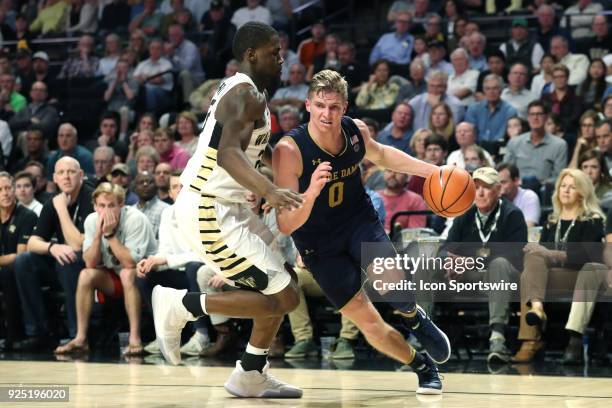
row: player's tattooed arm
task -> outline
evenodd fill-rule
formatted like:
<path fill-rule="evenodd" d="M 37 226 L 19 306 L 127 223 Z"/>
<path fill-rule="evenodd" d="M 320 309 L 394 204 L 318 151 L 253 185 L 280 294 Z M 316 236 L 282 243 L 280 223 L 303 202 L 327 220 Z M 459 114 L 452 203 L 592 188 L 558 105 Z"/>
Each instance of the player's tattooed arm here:
<path fill-rule="evenodd" d="M 229 91 L 220 101 L 216 113 L 216 118 L 223 126 L 217 154 L 218 164 L 227 171 L 229 175 L 245 188 L 266 199 L 268 203 L 278 210 L 298 208 L 301 204 L 301 197 L 297 194 L 287 190 L 280 189 L 257 171 L 249 160 L 245 153 L 250 141 L 256 122 L 263 119 L 266 106 L 265 96 L 250 86 L 245 84 Z"/>
<path fill-rule="evenodd" d="M 391 146 L 381 144 L 370 137 L 369 131 L 367 125 L 359 119 L 353 119 L 360 130 L 363 137 L 366 149 L 365 157 L 372 162 L 381 167 L 395 171 L 419 176 L 426 177 L 432 172 L 437 170 L 437 166 L 415 158 L 398 149 Z"/>

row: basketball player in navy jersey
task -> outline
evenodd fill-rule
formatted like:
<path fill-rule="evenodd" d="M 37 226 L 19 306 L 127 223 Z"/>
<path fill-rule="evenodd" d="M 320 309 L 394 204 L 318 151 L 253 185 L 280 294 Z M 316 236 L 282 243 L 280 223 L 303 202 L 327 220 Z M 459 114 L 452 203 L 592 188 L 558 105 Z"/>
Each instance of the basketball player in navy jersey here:
<path fill-rule="evenodd" d="M 264 24 L 251 22 L 242 26 L 234 37 L 233 51 L 240 64 L 239 72 L 221 82 L 211 102 L 196 151 L 181 176 L 182 190 L 177 199 L 175 213 L 187 245 L 230 284 L 245 289 L 212 294 L 194 293 L 156 286 L 153 292 L 152 303 L 157 340 L 165 359 L 174 364 L 179 364 L 181 331 L 187 322 L 209 313 L 253 319 L 253 329 L 246 349 L 225 385 L 227 391 L 239 397 L 298 398 L 302 396 L 302 390 L 278 380 L 268 374 L 267 352 L 285 315 L 296 307 L 299 301 L 294 279 L 278 251 L 273 248 L 275 236 L 252 211 L 246 197 L 249 190 L 259 196 L 280 212 L 298 208 L 303 200 L 300 195 L 288 189 L 279 188 L 256 170 L 264 160 L 270 134 L 270 115 L 266 102 L 265 89 L 279 79 L 283 60 L 280 54 L 279 36 L 273 28 Z"/>
<path fill-rule="evenodd" d="M 416 159 L 395 148 L 377 143 L 371 138 L 367 127 L 363 122 L 343 116 L 347 107 L 347 83 L 336 71 L 324 70 L 315 75 L 310 85 L 306 108 L 310 114 L 310 122 L 291 131 L 278 142 L 273 154 L 274 177 L 276 185 L 301 193 L 304 200 L 301 209 L 277 214 L 279 230 L 285 234 L 291 234 L 305 264 L 315 278 L 330 301 L 349 319 L 357 325 L 370 344 L 383 353 L 413 368 L 419 378 L 418 394 L 438 394 L 442 392 L 442 386 L 435 363 L 444 363 L 450 356 L 450 344 L 447 337 L 415 303 L 413 292 L 404 293 L 405 300 L 389 299 L 389 303 L 407 318 L 413 333 L 425 348 L 426 353 L 419 353 L 406 343 L 402 335 L 383 320 L 364 291 L 361 272 L 361 242 L 375 242 L 384 247 L 383 253 L 393 256 L 395 252 L 362 185 L 359 166 L 364 157 L 377 165 L 395 171 L 425 177 L 439 168 Z"/>

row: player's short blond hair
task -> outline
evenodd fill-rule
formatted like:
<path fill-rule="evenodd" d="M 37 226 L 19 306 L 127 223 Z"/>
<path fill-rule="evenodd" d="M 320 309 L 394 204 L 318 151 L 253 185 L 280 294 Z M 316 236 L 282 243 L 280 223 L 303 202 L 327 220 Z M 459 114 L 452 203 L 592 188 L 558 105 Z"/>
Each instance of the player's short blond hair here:
<path fill-rule="evenodd" d="M 314 75 L 310 84 L 308 94 L 318 94 L 321 92 L 335 92 L 341 95 L 345 101 L 348 100 L 347 81 L 337 72 L 329 69 L 325 69 Z"/>
<path fill-rule="evenodd" d="M 92 195 L 92 199 L 95 206 L 97 199 L 100 195 L 113 195 L 117 200 L 118 204 L 123 204 L 125 201 L 125 192 L 124 188 L 119 185 L 108 182 L 104 182 L 100 184 L 95 190 Z"/>

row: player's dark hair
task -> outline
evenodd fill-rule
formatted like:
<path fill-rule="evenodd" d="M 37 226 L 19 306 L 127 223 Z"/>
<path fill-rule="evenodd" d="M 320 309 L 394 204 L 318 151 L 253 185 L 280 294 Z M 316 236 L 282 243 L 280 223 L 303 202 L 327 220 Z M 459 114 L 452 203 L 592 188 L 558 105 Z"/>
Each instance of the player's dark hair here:
<path fill-rule="evenodd" d="M 242 62 L 245 52 L 249 49 L 255 49 L 260 47 L 269 42 L 271 37 L 278 34 L 276 30 L 270 26 L 266 24 L 258 22 L 248 22 L 239 28 L 234 37 L 232 49 L 234 56 L 238 61 Z"/>

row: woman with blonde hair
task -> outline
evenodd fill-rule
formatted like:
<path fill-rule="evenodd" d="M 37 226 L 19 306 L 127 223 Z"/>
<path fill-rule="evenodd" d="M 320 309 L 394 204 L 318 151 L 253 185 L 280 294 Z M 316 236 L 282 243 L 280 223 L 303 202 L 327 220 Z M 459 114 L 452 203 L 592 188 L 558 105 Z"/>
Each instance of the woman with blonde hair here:
<path fill-rule="evenodd" d="M 409 143 L 409 146 L 412 152 L 414 157 L 424 161 L 425 155 L 425 139 L 433 133 L 428 129 L 421 128 L 415 131 Z"/>
<path fill-rule="evenodd" d="M 198 143 L 198 123 L 197 118 L 192 112 L 184 111 L 177 116 L 176 125 L 176 132 L 180 138 L 178 142 L 177 142 L 179 146 L 188 152 L 190 157 L 194 154 Z"/>
<path fill-rule="evenodd" d="M 440 102 L 432 107 L 429 117 L 429 128 L 432 132 L 440 135 L 444 137 L 446 141 L 450 143 L 451 138 L 454 134 L 454 123 L 452 111 L 446 103 Z"/>
<path fill-rule="evenodd" d="M 519 339 L 523 341 L 520 349 L 511 360 L 516 363 L 529 363 L 539 354 L 544 351 L 544 343 L 541 341 L 547 318 L 543 304 L 546 298 L 547 289 L 572 291 L 575 285 L 578 272 L 587 262 L 601 262 L 601 250 L 592 250 L 595 243 L 601 243 L 604 236 L 604 223 L 605 217 L 600 207 L 591 181 L 582 171 L 575 169 L 564 169 L 557 179 L 552 199 L 553 211 L 543 229 L 539 243 L 528 243 L 525 247 L 524 270 L 521 276 L 521 316 L 519 334 Z M 593 243 L 590 247 L 584 243 Z"/>
<path fill-rule="evenodd" d="M 593 149 L 597 147 L 597 142 L 595 136 L 595 123 L 599 121 L 599 113 L 591 108 L 582 114 L 579 120 L 579 124 L 578 135 L 572 156 L 568 168 L 578 168 L 578 161 L 581 155 L 585 152 Z"/>

